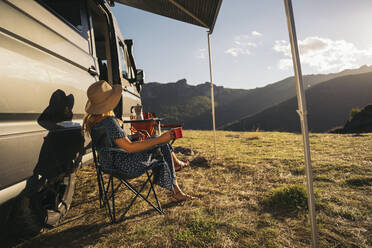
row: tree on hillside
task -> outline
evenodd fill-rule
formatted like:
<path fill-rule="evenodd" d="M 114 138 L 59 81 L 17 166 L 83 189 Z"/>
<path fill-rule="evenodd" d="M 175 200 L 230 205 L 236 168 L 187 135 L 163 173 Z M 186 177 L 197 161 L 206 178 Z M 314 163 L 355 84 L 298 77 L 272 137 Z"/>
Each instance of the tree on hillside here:
<path fill-rule="evenodd" d="M 361 112 L 361 109 L 359 108 L 352 108 L 351 112 L 350 113 L 349 121 L 352 121 L 357 114 Z"/>

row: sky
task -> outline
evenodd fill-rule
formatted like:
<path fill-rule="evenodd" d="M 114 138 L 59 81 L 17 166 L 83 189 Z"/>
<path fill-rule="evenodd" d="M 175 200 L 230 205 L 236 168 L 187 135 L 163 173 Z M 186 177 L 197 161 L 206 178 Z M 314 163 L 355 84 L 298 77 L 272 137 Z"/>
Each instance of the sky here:
<path fill-rule="evenodd" d="M 211 39 L 213 80 L 214 84 L 228 88 L 239 88 L 250 89 L 264 86 L 294 75 L 290 53 L 289 38 L 283 0 L 224 0 L 221 7 Z M 372 31 L 370 27 L 372 20 L 372 0 L 293 0 L 293 5 L 295 21 L 300 50 L 303 74 L 313 74 L 337 72 L 346 69 L 359 67 L 365 64 L 372 64 Z M 163 83 L 172 82 L 185 78 L 189 84 L 195 85 L 210 81 L 209 76 L 209 71 L 207 33 L 206 29 L 119 4 L 112 8 L 118 22 L 120 29 L 125 39 L 134 39 L 134 54 L 137 66 L 145 71 L 147 82 L 159 82 Z"/>

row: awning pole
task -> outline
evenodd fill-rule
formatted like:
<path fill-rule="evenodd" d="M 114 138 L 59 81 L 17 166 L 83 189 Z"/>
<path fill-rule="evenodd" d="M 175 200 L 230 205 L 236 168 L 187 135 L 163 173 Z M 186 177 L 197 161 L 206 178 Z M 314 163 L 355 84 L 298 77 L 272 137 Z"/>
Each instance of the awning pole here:
<path fill-rule="evenodd" d="M 316 222 L 316 216 L 314 198 L 312 169 L 310 151 L 310 147 L 308 130 L 307 111 L 306 100 L 303 85 L 301 66 L 296 33 L 293 11 L 292 4 L 292 0 L 284 0 L 290 41 L 291 45 L 291 49 L 294 69 L 296 79 L 296 83 L 298 104 L 299 110 L 297 110 L 300 117 L 303 140 L 306 169 L 307 192 L 308 198 L 308 205 L 310 217 L 312 233 L 312 248 L 318 248 L 318 234 Z"/>
<path fill-rule="evenodd" d="M 215 113 L 214 96 L 213 84 L 212 71 L 212 67 L 211 54 L 210 37 L 210 33 L 209 31 L 207 35 L 208 37 L 208 45 L 209 63 L 210 76 L 211 92 L 211 99 L 212 117 L 213 124 L 214 140 L 214 144 L 215 158 L 217 158 L 216 141 L 216 137 L 215 120 Z"/>

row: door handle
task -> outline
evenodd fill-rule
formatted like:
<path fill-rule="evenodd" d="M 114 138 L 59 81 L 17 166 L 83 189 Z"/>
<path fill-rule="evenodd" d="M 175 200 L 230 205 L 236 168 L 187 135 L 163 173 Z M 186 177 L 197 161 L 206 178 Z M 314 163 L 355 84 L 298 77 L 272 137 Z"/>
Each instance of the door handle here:
<path fill-rule="evenodd" d="M 98 74 L 95 67 L 92 65 L 93 66 L 89 67 L 88 72 L 90 74 L 93 76 L 97 76 Z"/>

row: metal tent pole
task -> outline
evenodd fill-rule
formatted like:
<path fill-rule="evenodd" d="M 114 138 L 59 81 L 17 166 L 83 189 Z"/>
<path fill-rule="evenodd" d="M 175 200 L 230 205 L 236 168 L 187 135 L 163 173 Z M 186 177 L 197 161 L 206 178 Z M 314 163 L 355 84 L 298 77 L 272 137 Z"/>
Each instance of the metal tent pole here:
<path fill-rule="evenodd" d="M 210 43 L 210 36 L 212 32 L 214 24 L 213 22 L 213 24 L 208 32 L 208 43 L 209 61 L 210 75 L 211 91 L 211 95 L 212 115 L 213 124 L 214 140 L 214 144 L 215 158 L 217 157 L 216 140 L 215 119 L 214 97 L 213 87 L 212 72 L 211 54 Z M 197 17 L 183 6 L 181 4 L 174 0 L 168 0 L 168 1 L 180 10 L 192 18 L 203 26 L 207 28 L 208 28 L 208 25 L 203 21 Z M 218 11 L 221 5 L 222 1 L 223 0 L 220 0 L 218 5 L 217 10 Z"/>
<path fill-rule="evenodd" d="M 217 156 L 216 141 L 216 137 L 215 120 L 215 114 L 214 97 L 213 83 L 212 72 L 212 67 L 211 54 L 210 37 L 211 34 L 209 30 L 207 35 L 208 37 L 208 44 L 209 62 L 210 77 L 211 91 L 211 97 L 212 117 L 213 125 L 214 139 L 214 143 L 215 159 Z"/>
<path fill-rule="evenodd" d="M 302 134 L 303 138 L 304 152 L 306 167 L 306 179 L 307 185 L 308 205 L 310 217 L 312 233 L 312 247 L 317 248 L 318 246 L 318 234 L 316 222 L 316 218 L 314 198 L 313 185 L 312 165 L 311 164 L 310 147 L 308 129 L 307 112 L 306 99 L 304 91 L 299 53 L 294 19 L 292 4 L 292 0 L 284 0 L 284 2 L 290 39 L 292 56 L 296 81 L 297 95 L 299 111 L 298 109 L 297 111 L 300 117 Z"/>

